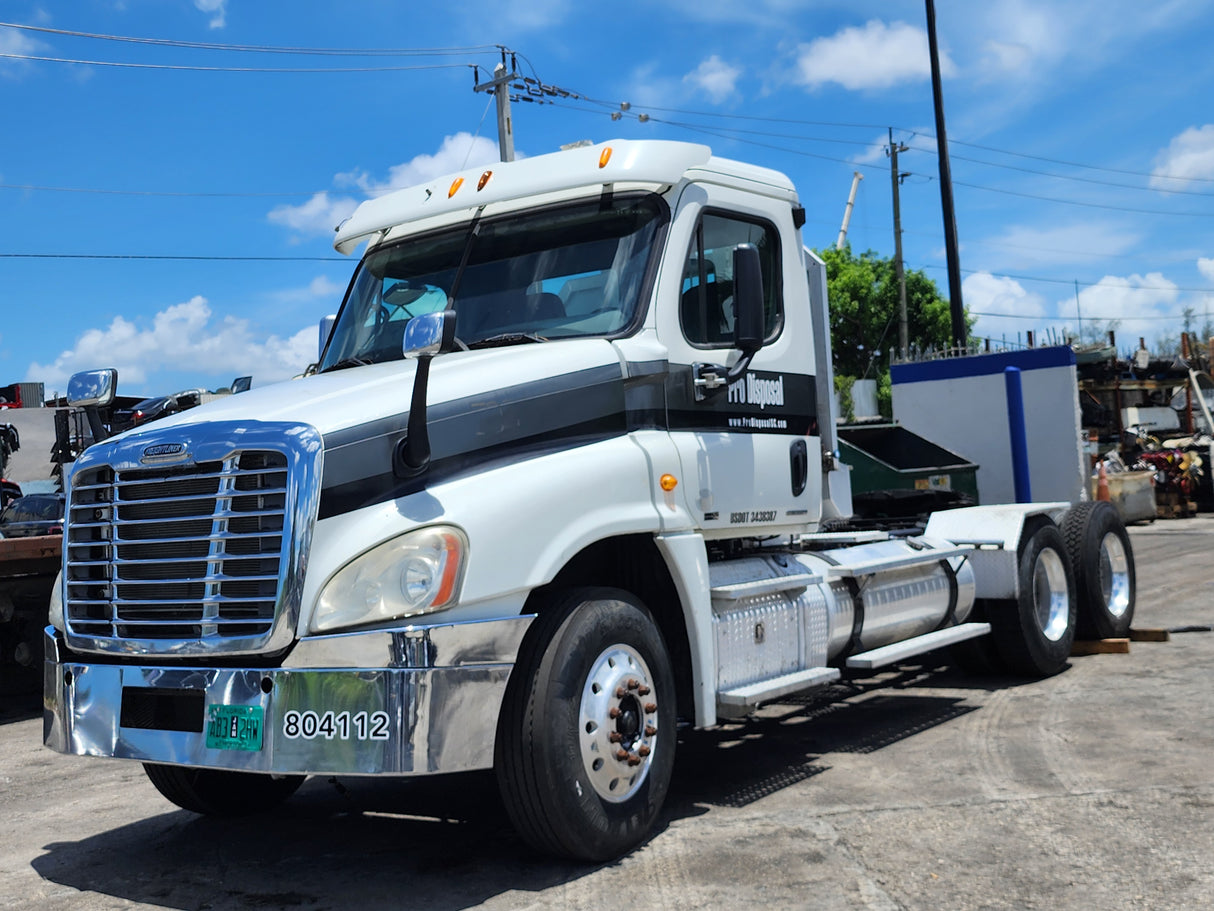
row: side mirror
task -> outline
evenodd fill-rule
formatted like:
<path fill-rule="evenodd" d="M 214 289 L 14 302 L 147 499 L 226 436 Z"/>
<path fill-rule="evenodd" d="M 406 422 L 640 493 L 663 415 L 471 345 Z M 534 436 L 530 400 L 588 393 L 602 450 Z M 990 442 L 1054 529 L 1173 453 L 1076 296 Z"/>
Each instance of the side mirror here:
<path fill-rule="evenodd" d="M 406 326 L 402 346 L 402 355 L 411 358 L 426 358 L 450 351 L 454 345 L 456 322 L 456 314 L 453 309 L 419 315 L 411 318 Z"/>
<path fill-rule="evenodd" d="M 764 291 L 759 250 L 752 244 L 740 244 L 733 251 L 734 261 L 735 347 L 745 354 L 753 354 L 761 348 L 766 334 L 766 321 L 764 309 Z"/>
<path fill-rule="evenodd" d="M 117 369 L 109 368 L 76 373 L 69 379 L 66 396 L 69 405 L 78 407 L 93 406 L 104 407 L 113 403 L 115 397 L 117 382 Z"/>
<path fill-rule="evenodd" d="M 231 393 L 235 394 L 247 391 L 251 388 L 252 382 L 252 375 L 235 378 L 230 387 Z"/>
<path fill-rule="evenodd" d="M 318 361 L 322 358 L 326 344 L 330 336 L 337 317 L 331 314 L 321 318 L 319 325 L 318 352 Z"/>

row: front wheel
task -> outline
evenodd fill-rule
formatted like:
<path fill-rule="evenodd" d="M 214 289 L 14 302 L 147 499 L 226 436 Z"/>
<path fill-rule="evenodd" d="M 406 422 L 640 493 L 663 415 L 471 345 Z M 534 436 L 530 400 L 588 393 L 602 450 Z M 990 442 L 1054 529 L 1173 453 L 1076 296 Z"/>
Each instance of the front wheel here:
<path fill-rule="evenodd" d="M 274 777 L 270 775 L 145 763 L 143 767 L 148 778 L 161 794 L 179 807 L 199 814 L 224 817 L 244 816 L 267 811 L 287 800 L 302 784 L 305 776 Z"/>
<path fill-rule="evenodd" d="M 667 649 L 648 611 L 632 595 L 616 589 L 588 588 L 564 592 L 545 605 L 526 636 L 507 687 L 497 732 L 495 766 L 503 802 L 516 829 L 531 846 L 545 853 L 591 861 L 611 860 L 634 847 L 648 835 L 660 811 L 670 783 L 675 747 L 675 687 Z"/>

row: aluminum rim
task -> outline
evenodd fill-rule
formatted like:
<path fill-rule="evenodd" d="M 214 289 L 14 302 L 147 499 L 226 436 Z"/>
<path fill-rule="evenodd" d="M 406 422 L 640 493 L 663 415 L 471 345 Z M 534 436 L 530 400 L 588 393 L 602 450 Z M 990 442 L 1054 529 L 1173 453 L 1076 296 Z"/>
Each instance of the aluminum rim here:
<path fill-rule="evenodd" d="M 608 647 L 595 659 L 583 689 L 579 717 L 579 746 L 584 769 L 595 792 L 606 801 L 620 803 L 632 797 L 645 781 L 657 747 L 658 701 L 648 666 L 636 650 L 627 645 L 617 644 Z"/>
<path fill-rule="evenodd" d="M 1119 536 L 1112 532 L 1107 532 L 1102 539 L 1099 552 L 1099 576 L 1102 599 L 1109 614 L 1117 618 L 1122 617 L 1130 607 L 1130 592 L 1129 561 L 1124 545 Z"/>
<path fill-rule="evenodd" d="M 1038 625 L 1046 639 L 1053 642 L 1061 641 L 1069 625 L 1069 600 L 1065 568 L 1058 552 L 1050 546 L 1038 552 L 1033 571 L 1033 593 L 1035 613 Z"/>

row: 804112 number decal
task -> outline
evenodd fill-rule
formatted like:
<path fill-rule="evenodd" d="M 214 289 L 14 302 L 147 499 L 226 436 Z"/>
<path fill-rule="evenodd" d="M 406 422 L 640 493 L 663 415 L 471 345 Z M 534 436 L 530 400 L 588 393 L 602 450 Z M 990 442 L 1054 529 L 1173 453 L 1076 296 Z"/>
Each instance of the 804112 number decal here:
<path fill-rule="evenodd" d="M 390 718 L 387 712 L 379 711 L 370 713 L 363 711 L 355 713 L 346 712 L 336 713 L 329 711 L 321 714 L 311 711 L 288 711 L 283 715 L 282 732 L 287 739 L 314 739 L 320 736 L 327 740 L 337 739 L 346 740 L 373 740 L 384 741 L 389 739 L 389 726 Z"/>

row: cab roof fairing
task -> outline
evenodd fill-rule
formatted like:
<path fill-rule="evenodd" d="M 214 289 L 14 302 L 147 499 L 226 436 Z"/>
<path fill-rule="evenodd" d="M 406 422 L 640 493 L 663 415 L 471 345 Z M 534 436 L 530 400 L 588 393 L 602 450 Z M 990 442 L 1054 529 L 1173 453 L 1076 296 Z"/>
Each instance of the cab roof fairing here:
<path fill-rule="evenodd" d="M 661 140 L 617 140 L 458 172 L 364 202 L 336 230 L 334 248 L 345 255 L 351 253 L 361 242 L 380 232 L 415 220 L 495 203 L 566 190 L 625 182 L 672 186 L 684 178 L 689 170 L 709 164 L 712 151 L 705 145 Z M 612 152 L 605 164 L 601 161 L 608 146 Z M 481 177 L 488 171 L 493 175 L 481 185 Z"/>

